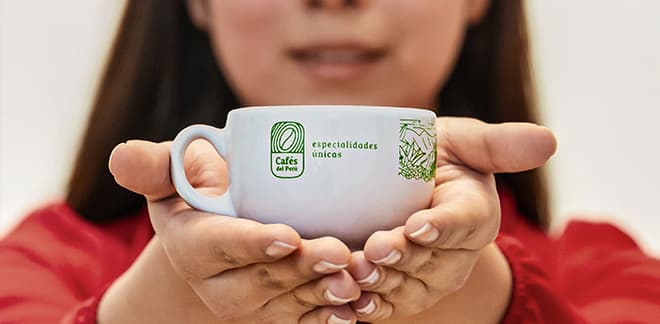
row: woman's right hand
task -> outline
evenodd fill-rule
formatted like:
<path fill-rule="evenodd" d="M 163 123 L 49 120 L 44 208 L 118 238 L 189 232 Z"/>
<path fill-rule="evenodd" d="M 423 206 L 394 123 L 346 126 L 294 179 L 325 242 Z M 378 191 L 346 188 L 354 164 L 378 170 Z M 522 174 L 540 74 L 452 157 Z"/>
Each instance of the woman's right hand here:
<path fill-rule="evenodd" d="M 144 323 L 148 322 L 169 323 L 344 323 L 355 322 L 356 317 L 347 303 L 360 297 L 360 289 L 344 268 L 350 263 L 351 251 L 339 240 L 332 238 L 304 240 L 290 227 L 279 224 L 262 224 L 246 219 L 214 215 L 194 210 L 178 197 L 169 177 L 169 143 L 156 143 L 144 141 L 130 141 L 116 147 L 110 157 L 109 168 L 118 184 L 146 197 L 151 221 L 156 234 L 131 267 L 112 284 L 99 304 L 98 323 Z M 228 184 L 225 164 L 208 143 L 196 140 L 189 148 L 185 160 L 186 175 L 193 186 L 204 193 L 216 195 L 222 193 Z"/>

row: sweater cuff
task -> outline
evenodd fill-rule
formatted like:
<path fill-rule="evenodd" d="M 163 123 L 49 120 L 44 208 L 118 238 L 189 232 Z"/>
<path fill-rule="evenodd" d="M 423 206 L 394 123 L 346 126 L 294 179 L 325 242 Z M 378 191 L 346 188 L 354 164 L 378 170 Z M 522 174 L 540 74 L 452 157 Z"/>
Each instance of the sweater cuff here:
<path fill-rule="evenodd" d="M 64 317 L 60 323 L 63 324 L 97 324 L 97 313 L 100 302 L 105 293 L 110 286 L 110 284 L 107 284 L 96 294 L 81 302 Z"/>
<path fill-rule="evenodd" d="M 513 283 L 511 299 L 502 323 L 541 323 L 542 321 L 530 295 L 529 287 L 530 281 L 529 273 L 525 269 L 524 264 L 535 257 L 522 244 L 521 242 L 514 238 L 505 234 L 499 234 L 495 242 L 508 261 L 511 270 Z"/>

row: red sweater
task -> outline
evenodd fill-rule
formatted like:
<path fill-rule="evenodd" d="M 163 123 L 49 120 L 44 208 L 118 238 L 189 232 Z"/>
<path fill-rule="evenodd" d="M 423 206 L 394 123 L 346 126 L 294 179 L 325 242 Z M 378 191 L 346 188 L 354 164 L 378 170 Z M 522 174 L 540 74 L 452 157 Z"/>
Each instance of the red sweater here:
<path fill-rule="evenodd" d="M 513 272 L 514 286 L 512 299 L 503 322 L 508 323 L 660 323 L 660 261 L 646 256 L 630 237 L 611 225 L 580 222 L 571 222 L 561 236 L 552 238 L 523 219 L 516 210 L 513 199 L 505 195 L 502 199 L 503 218 L 501 232 L 496 242 L 509 261 Z M 64 203 L 46 207 L 31 214 L 11 233 L 0 241 L 0 323 L 95 323 L 98 301 L 106 287 L 130 265 L 153 235 L 146 210 L 117 222 L 101 226 L 86 222 Z"/>

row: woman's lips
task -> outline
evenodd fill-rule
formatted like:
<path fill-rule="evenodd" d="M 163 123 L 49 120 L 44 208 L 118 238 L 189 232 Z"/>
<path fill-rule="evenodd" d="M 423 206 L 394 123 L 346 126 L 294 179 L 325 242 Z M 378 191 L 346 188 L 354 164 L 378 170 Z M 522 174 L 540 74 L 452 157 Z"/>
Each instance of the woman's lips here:
<path fill-rule="evenodd" d="M 306 74 L 314 78 L 332 81 L 344 81 L 359 78 L 368 73 L 378 62 L 382 60 L 385 54 L 385 50 L 364 48 L 352 46 L 337 46 L 333 47 L 315 47 L 290 50 L 290 56 L 295 62 L 301 66 Z"/>

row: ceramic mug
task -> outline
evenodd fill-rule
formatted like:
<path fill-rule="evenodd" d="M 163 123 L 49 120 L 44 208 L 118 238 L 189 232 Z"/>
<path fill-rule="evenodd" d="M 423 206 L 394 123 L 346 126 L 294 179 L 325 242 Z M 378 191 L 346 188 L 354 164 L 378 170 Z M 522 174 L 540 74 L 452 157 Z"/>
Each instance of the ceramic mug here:
<path fill-rule="evenodd" d="M 203 211 L 227 216 L 248 218 L 264 223 L 281 223 L 290 225 L 305 238 L 335 236 L 356 249 L 375 231 L 391 229 L 404 223 L 411 214 L 430 205 L 436 166 L 436 117 L 433 111 L 411 108 L 360 106 L 300 106 L 249 107 L 232 110 L 228 115 L 225 128 L 221 129 L 206 125 L 195 125 L 187 127 L 176 136 L 171 148 L 171 177 L 178 193 L 190 206 Z M 215 197 L 204 196 L 195 190 L 185 176 L 183 160 L 186 149 L 195 139 L 203 139 L 211 143 L 217 152 L 227 162 L 229 186 L 225 194 Z"/>

